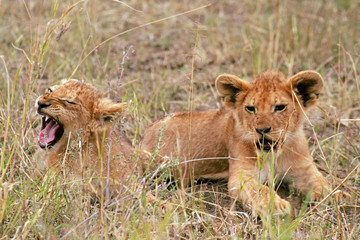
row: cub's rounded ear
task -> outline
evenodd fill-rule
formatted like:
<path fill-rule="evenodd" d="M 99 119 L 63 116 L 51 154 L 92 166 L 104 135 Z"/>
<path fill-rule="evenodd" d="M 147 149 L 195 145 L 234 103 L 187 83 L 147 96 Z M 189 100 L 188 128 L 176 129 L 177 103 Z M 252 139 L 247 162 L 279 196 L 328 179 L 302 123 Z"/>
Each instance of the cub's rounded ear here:
<path fill-rule="evenodd" d="M 289 78 L 288 83 L 299 99 L 299 100 L 305 108 L 309 107 L 315 104 L 322 90 L 324 83 L 322 78 L 320 74 L 314 71 L 302 71 Z"/>
<path fill-rule="evenodd" d="M 61 79 L 60 82 L 60 84 L 64 84 L 72 82 L 81 82 L 79 80 L 75 79 Z"/>
<path fill-rule="evenodd" d="M 127 103 L 115 103 L 111 100 L 106 98 L 103 98 L 99 100 L 99 101 L 94 107 L 94 119 L 102 123 L 111 122 L 122 115 L 120 114 L 126 110 Z"/>
<path fill-rule="evenodd" d="M 241 79 L 234 75 L 228 74 L 222 74 L 217 77 L 216 82 L 216 88 L 219 95 L 222 99 L 225 104 L 231 107 L 235 107 L 236 98 L 240 92 L 245 91 L 249 88 L 249 83 Z"/>

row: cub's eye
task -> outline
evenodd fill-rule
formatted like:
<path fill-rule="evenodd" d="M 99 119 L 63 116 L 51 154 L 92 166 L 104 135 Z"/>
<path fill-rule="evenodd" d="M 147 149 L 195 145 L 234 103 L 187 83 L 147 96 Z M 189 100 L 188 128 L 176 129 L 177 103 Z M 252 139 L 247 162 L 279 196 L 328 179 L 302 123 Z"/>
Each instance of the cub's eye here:
<path fill-rule="evenodd" d="M 245 108 L 248 112 L 253 113 L 255 112 L 256 108 L 253 106 L 246 106 Z"/>
<path fill-rule="evenodd" d="M 69 104 L 76 104 L 76 103 L 71 101 L 68 99 L 61 99 L 64 101 Z"/>
<path fill-rule="evenodd" d="M 285 110 L 286 106 L 287 105 L 276 105 L 274 111 L 276 112 L 280 112 Z"/>
<path fill-rule="evenodd" d="M 54 91 L 50 88 L 47 88 L 45 91 L 46 94 L 52 93 Z"/>

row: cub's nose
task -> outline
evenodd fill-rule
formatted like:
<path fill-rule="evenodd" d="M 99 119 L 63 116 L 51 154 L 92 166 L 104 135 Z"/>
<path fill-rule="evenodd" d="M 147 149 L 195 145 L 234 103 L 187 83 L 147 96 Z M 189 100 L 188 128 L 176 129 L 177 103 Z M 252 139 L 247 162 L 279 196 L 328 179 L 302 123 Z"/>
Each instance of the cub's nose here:
<path fill-rule="evenodd" d="M 267 127 L 263 128 L 256 128 L 256 132 L 262 135 L 266 133 L 269 133 L 271 129 L 271 127 Z"/>
<path fill-rule="evenodd" d="M 45 108 L 49 106 L 51 105 L 46 103 L 45 103 L 41 101 L 37 101 L 38 110 L 43 109 L 41 108 Z"/>

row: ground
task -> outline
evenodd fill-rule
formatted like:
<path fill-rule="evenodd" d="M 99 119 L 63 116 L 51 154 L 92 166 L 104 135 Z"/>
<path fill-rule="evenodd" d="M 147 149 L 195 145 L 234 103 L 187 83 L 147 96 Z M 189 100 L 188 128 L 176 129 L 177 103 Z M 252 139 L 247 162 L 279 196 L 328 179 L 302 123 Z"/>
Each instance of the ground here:
<path fill-rule="evenodd" d="M 359 196 L 360 120 L 360 2 L 347 0 L 315 1 L 247 1 L 152 1 L 105 1 L 56 1 L 0 1 L 0 53 L 1 57 L 0 106 L 0 235 L 7 239 L 75 239 L 92 238 L 171 239 L 258 238 L 285 239 L 356 239 L 360 232 Z M 325 87 L 318 104 L 307 115 L 309 119 L 305 126 L 313 157 L 333 187 L 337 187 L 350 193 L 351 199 L 347 201 L 330 197 L 328 202 L 304 204 L 304 197 L 285 187 L 280 187 L 281 195 L 290 200 L 295 209 L 293 216 L 285 218 L 257 218 L 229 198 L 226 189 L 226 181 L 196 181 L 189 190 L 166 185 L 167 181 L 157 186 L 149 184 L 149 189 L 174 206 L 172 210 L 160 215 L 157 206 L 145 205 L 133 197 L 118 199 L 106 204 L 101 197 L 94 202 L 90 195 L 82 192 L 79 182 L 54 177 L 44 167 L 44 152 L 36 145 L 40 121 L 33 106 L 36 98 L 44 89 L 64 78 L 74 77 L 93 84 L 114 100 L 128 102 L 130 107 L 122 122 L 122 128 L 136 146 L 146 127 L 154 121 L 169 113 L 186 110 L 202 110 L 218 108 L 222 106 L 214 87 L 215 77 L 222 73 L 231 73 L 248 80 L 265 70 L 278 69 L 288 76 L 303 70 L 316 70 L 324 77 Z M 167 175 L 166 167 L 161 171 Z"/>

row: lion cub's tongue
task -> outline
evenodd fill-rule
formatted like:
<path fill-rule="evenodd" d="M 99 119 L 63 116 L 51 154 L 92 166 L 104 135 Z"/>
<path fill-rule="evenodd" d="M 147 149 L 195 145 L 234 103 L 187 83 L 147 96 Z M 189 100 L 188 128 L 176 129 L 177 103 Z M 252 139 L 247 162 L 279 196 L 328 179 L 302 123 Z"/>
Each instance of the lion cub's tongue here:
<path fill-rule="evenodd" d="M 55 120 L 51 119 L 44 129 L 40 132 L 39 138 L 39 142 L 43 143 L 44 144 L 48 144 L 55 140 L 55 136 L 56 132 L 60 127 L 60 126 Z"/>

